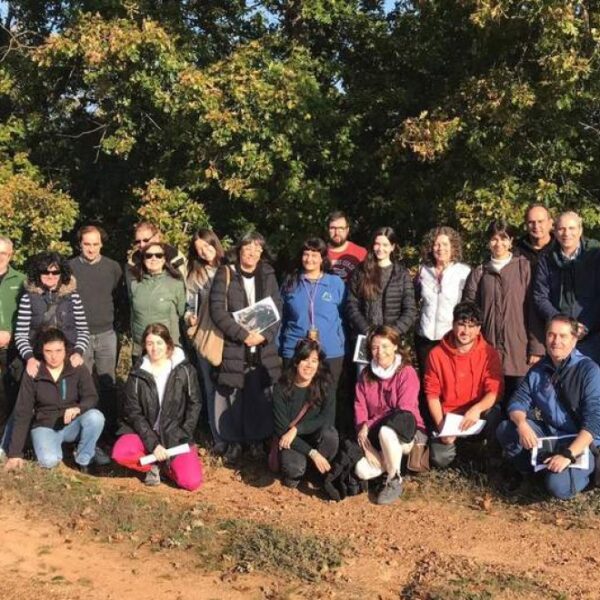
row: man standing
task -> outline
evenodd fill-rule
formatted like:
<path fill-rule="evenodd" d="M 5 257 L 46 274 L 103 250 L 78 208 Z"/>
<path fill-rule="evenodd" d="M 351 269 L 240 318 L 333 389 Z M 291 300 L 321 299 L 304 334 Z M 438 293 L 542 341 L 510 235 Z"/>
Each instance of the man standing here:
<path fill-rule="evenodd" d="M 557 498 L 567 499 L 586 488 L 595 469 L 595 459 L 589 450 L 591 445 L 598 446 L 600 442 L 600 368 L 590 359 L 575 349 L 578 338 L 579 323 L 566 315 L 557 314 L 551 318 L 546 331 L 546 343 L 547 355 L 530 370 L 512 398 L 508 407 L 509 420 L 501 422 L 496 433 L 506 455 L 521 474 L 532 472 L 530 449 L 537 447 L 539 437 L 571 436 L 563 447 L 556 446 L 552 455 L 544 460 L 547 467 L 545 471 L 545 484 L 548 491 Z M 589 462 L 587 468 L 568 468 L 585 452 L 589 453 Z M 531 416 L 535 408 L 541 417 L 535 420 Z"/>
<path fill-rule="evenodd" d="M 516 242 L 515 254 L 524 256 L 530 262 L 532 269 L 530 270 L 534 273 L 539 260 L 551 250 L 554 237 L 552 232 L 553 220 L 547 208 L 540 204 L 533 204 L 527 210 L 525 216 L 525 222 L 527 233 Z"/>
<path fill-rule="evenodd" d="M 432 420 L 438 432 L 442 430 L 446 414 L 451 413 L 462 415 L 460 430 L 467 430 L 481 418 L 488 418 L 488 435 L 495 433 L 498 417 L 492 409 L 501 395 L 503 378 L 500 358 L 496 350 L 486 342 L 481 333 L 482 316 L 479 308 L 474 302 L 460 302 L 453 310 L 453 328 L 430 353 L 427 360 L 424 379 L 424 390 Z M 434 437 L 430 445 L 430 459 L 433 465 L 441 468 L 449 466 L 456 457 L 456 436 Z"/>
<path fill-rule="evenodd" d="M 577 213 L 569 211 L 561 214 L 556 222 L 555 231 L 556 242 L 549 253 L 540 260 L 535 276 L 533 291 L 534 307 L 545 323 L 560 312 L 578 321 L 579 351 L 595 360 L 600 359 L 600 345 L 598 341 L 600 329 L 600 303 L 598 299 L 600 292 L 600 251 L 595 240 L 582 240 L 583 229 L 581 217 Z"/>
<path fill-rule="evenodd" d="M 72 258 L 69 263 L 77 282 L 77 288 L 81 297 L 90 333 L 90 342 L 84 354 L 84 362 L 92 374 L 95 369 L 98 380 L 100 401 L 99 406 L 105 417 L 107 434 L 113 435 L 116 430 L 117 409 L 115 385 L 116 381 L 117 337 L 114 326 L 115 316 L 115 299 L 119 289 L 122 273 L 120 265 L 115 261 L 102 255 L 101 250 L 107 234 L 99 227 L 87 224 L 78 231 L 78 239 L 81 252 L 79 256 Z M 102 462 L 102 458 L 97 457 L 97 462 Z"/>
<path fill-rule="evenodd" d="M 359 246 L 348 240 L 350 228 L 348 219 L 345 213 L 341 211 L 333 211 L 328 218 L 328 257 L 331 262 L 333 272 L 340 277 L 346 284 L 354 270 L 365 258 L 367 254 L 367 250 L 363 247 Z"/>
<path fill-rule="evenodd" d="M 0 372 L 0 439 L 6 423 L 12 411 L 18 390 L 18 383 L 10 375 L 8 368 L 12 361 L 17 355 L 13 343 L 13 329 L 19 300 L 26 277 L 24 274 L 12 268 L 9 264 L 13 254 L 13 247 L 12 240 L 0 235 Z"/>

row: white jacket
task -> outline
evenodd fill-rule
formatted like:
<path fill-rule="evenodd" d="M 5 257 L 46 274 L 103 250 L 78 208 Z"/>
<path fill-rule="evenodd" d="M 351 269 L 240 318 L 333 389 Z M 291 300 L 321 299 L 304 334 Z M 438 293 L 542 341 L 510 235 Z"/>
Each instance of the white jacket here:
<path fill-rule="evenodd" d="M 417 334 L 430 340 L 439 340 L 452 328 L 453 314 L 453 309 L 461 300 L 463 289 L 471 269 L 468 265 L 461 263 L 452 263 L 443 271 L 441 283 L 437 279 L 434 266 L 422 265 L 419 270 L 417 281 L 417 286 L 421 300 L 421 308 L 420 317 Z"/>

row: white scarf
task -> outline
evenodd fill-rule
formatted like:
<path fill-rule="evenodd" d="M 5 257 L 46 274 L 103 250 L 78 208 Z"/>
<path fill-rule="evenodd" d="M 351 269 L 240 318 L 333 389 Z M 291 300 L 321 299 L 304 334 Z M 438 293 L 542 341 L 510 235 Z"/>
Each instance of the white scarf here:
<path fill-rule="evenodd" d="M 372 373 L 379 378 L 385 380 L 389 379 L 394 376 L 397 370 L 400 365 L 402 360 L 400 355 L 396 353 L 393 363 L 389 367 L 385 368 L 379 366 L 373 359 L 370 365 Z"/>

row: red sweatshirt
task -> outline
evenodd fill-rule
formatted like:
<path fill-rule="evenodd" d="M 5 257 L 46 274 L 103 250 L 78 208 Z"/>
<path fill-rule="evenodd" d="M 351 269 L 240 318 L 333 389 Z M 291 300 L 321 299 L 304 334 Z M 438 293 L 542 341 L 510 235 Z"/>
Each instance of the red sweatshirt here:
<path fill-rule="evenodd" d="M 481 400 L 484 395 L 491 392 L 500 396 L 503 384 L 502 368 L 499 356 L 496 350 L 480 335 L 471 350 L 464 354 L 459 354 L 455 346 L 453 332 L 445 335 L 440 344 L 430 352 L 426 365 L 424 381 L 424 389 L 427 399 L 440 398 L 444 414 L 450 412 L 464 414 L 472 405 Z"/>

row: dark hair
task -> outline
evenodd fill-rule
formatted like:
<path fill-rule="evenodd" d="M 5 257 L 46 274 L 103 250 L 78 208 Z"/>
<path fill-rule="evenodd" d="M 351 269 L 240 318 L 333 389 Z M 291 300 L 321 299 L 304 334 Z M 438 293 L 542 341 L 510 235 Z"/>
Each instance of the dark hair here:
<path fill-rule="evenodd" d="M 476 303 L 469 301 L 463 301 L 456 305 L 453 310 L 453 324 L 462 321 L 471 322 L 477 325 L 482 325 L 482 313 L 480 308 Z"/>
<path fill-rule="evenodd" d="M 412 364 L 410 353 L 401 348 L 401 336 L 395 328 L 387 325 L 379 325 L 370 330 L 367 339 L 367 356 L 369 363 L 364 371 L 364 378 L 368 381 L 377 381 L 379 378 L 373 373 L 371 365 L 372 358 L 372 352 L 371 348 L 372 342 L 375 337 L 382 337 L 388 340 L 398 348 L 397 353 L 401 356 L 402 360 L 398 368 L 398 371 L 407 366 Z"/>
<path fill-rule="evenodd" d="M 300 282 L 300 278 L 304 270 L 302 262 L 303 254 L 307 251 L 320 253 L 322 259 L 321 272 L 326 273 L 331 272 L 331 263 L 328 257 L 328 253 L 327 244 L 320 238 L 309 238 L 304 241 L 296 257 L 292 272 L 286 278 L 284 284 L 284 289 L 289 292 L 296 287 Z"/>
<path fill-rule="evenodd" d="M 335 220 L 341 219 L 345 219 L 348 226 L 350 225 L 349 220 L 347 215 L 344 211 L 340 210 L 336 210 L 329 213 L 329 214 L 327 218 L 327 225 L 329 226 L 330 223 Z"/>
<path fill-rule="evenodd" d="M 106 231 L 102 227 L 94 225 L 86 225 L 79 228 L 77 232 L 77 239 L 80 244 L 84 235 L 90 233 L 98 233 L 100 237 L 102 245 L 104 244 L 107 238 Z"/>
<path fill-rule="evenodd" d="M 242 247 L 254 243 L 260 245 L 263 251 L 260 261 L 271 262 L 271 254 L 269 250 L 265 239 L 263 235 L 256 231 L 249 231 L 240 238 L 234 248 L 235 259 L 239 264 L 240 255 Z"/>
<path fill-rule="evenodd" d="M 577 337 L 579 332 L 579 324 L 577 320 L 570 316 L 563 313 L 558 313 L 552 317 L 547 321 L 545 330 L 546 334 L 553 322 L 557 322 L 564 323 L 569 325 L 571 334 Z"/>
<path fill-rule="evenodd" d="M 141 339 L 142 352 L 145 354 L 145 346 L 146 338 L 150 335 L 155 335 L 160 337 L 166 344 L 171 354 L 175 347 L 175 345 L 168 328 L 164 324 L 160 323 L 152 323 L 147 326 L 144 330 Z"/>
<path fill-rule="evenodd" d="M 173 267 L 167 257 L 167 244 L 160 242 L 151 242 L 145 247 L 143 251 L 139 251 L 139 260 L 136 260 L 134 264 L 130 268 L 130 272 L 132 275 L 138 282 L 142 280 L 143 276 L 147 271 L 144 261 L 144 254 L 153 246 L 159 246 L 165 255 L 164 269 L 175 279 L 181 279 L 181 273 L 174 267 Z"/>
<path fill-rule="evenodd" d="M 380 227 L 373 233 L 367 254 L 365 260 L 360 267 L 362 276 L 360 280 L 359 293 L 362 298 L 369 300 L 376 298 L 382 292 L 381 275 L 381 269 L 378 263 L 373 249 L 377 237 L 382 236 L 386 237 L 395 247 L 390 257 L 392 262 L 399 262 L 399 243 L 395 231 L 390 227 Z"/>
<path fill-rule="evenodd" d="M 41 329 L 36 336 L 34 346 L 34 355 L 40 359 L 43 359 L 43 349 L 44 345 L 54 342 L 62 342 L 64 345 L 67 352 L 69 348 L 69 343 L 63 331 L 55 327 L 49 326 Z"/>
<path fill-rule="evenodd" d="M 462 239 L 459 233 L 451 227 L 447 226 L 439 226 L 429 230 L 423 238 L 420 252 L 422 263 L 430 265 L 435 265 L 435 259 L 433 255 L 433 247 L 437 238 L 442 235 L 446 235 L 449 239 L 451 247 L 451 260 L 457 262 L 461 262 L 463 257 L 462 246 Z"/>
<path fill-rule="evenodd" d="M 209 266 L 206 261 L 199 256 L 196 250 L 195 242 L 200 239 L 211 245 L 216 251 L 215 259 L 216 265 L 209 265 L 217 267 L 222 264 L 224 256 L 224 251 L 220 241 L 216 234 L 210 229 L 203 228 L 196 231 L 193 236 L 188 247 L 187 268 L 187 281 L 195 281 L 200 284 L 204 284 L 208 278 L 206 267 Z"/>
<path fill-rule="evenodd" d="M 59 287 L 70 282 L 72 273 L 67 259 L 57 252 L 43 252 L 32 257 L 28 265 L 27 272 L 29 281 L 38 287 L 44 287 L 41 281 L 41 276 L 42 272 L 47 270 L 51 266 L 56 265 L 60 271 Z"/>
<path fill-rule="evenodd" d="M 324 353 L 318 341 L 306 338 L 298 341 L 296 345 L 293 357 L 283 372 L 279 381 L 280 385 L 284 388 L 285 394 L 289 397 L 292 393 L 299 363 L 309 357 L 312 352 L 317 352 L 319 361 L 319 366 L 315 375 L 308 386 L 308 401 L 315 405 L 319 405 L 325 400 L 328 390 L 332 383 L 332 379 L 329 367 Z"/>
<path fill-rule="evenodd" d="M 486 239 L 489 240 L 493 237 L 497 235 L 502 237 L 515 238 L 515 231 L 513 227 L 504 219 L 498 219 L 492 221 L 489 225 L 486 231 Z"/>

